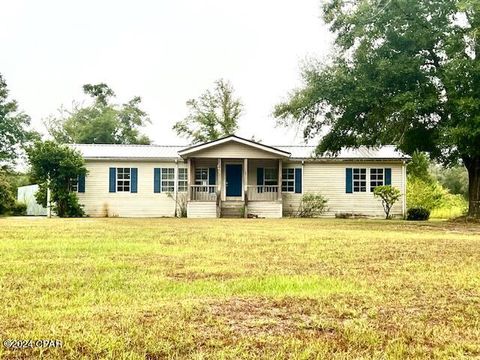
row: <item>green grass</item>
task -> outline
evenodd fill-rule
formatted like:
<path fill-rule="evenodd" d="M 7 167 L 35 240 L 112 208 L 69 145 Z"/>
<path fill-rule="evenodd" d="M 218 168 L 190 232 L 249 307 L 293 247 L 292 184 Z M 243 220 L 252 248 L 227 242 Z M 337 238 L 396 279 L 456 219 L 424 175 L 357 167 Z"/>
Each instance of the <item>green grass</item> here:
<path fill-rule="evenodd" d="M 0 358 L 56 358 L 60 359 L 103 358 L 120 359 L 209 358 L 263 358 L 267 359 L 354 358 L 480 358 L 480 226 L 441 222 L 418 223 L 376 220 L 308 220 L 292 219 L 270 220 L 116 219 L 26 219 L 2 218 L 0 222 L 0 339 L 60 339 L 64 346 L 58 349 L 8 350 L 0 345 Z"/>

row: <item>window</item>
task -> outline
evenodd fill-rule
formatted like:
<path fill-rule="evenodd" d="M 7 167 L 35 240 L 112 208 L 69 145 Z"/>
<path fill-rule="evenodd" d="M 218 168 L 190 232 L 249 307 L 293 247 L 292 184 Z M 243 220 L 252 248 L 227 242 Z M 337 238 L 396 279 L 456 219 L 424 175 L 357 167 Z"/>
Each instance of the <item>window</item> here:
<path fill-rule="evenodd" d="M 375 187 L 384 185 L 384 169 L 382 168 L 373 168 L 371 169 L 370 170 L 370 191 L 373 192 L 375 188 Z"/>
<path fill-rule="evenodd" d="M 294 192 L 295 190 L 295 169 L 293 168 L 286 168 L 282 169 L 282 191 L 285 192 Z"/>
<path fill-rule="evenodd" d="M 174 192 L 174 168 L 162 168 L 161 171 L 161 192 Z"/>
<path fill-rule="evenodd" d="M 78 177 L 76 178 L 71 178 L 70 181 L 70 191 L 73 192 L 78 192 Z"/>
<path fill-rule="evenodd" d="M 273 186 L 278 185 L 278 181 L 277 177 L 278 175 L 278 171 L 274 168 L 265 168 L 264 171 L 264 185 L 267 186 Z"/>
<path fill-rule="evenodd" d="M 356 192 L 366 192 L 366 169 L 364 168 L 354 168 L 353 171 L 353 191 Z"/>
<path fill-rule="evenodd" d="M 178 171 L 179 171 L 178 176 L 178 192 L 186 192 L 188 187 L 188 169 L 186 168 L 179 168 Z"/>
<path fill-rule="evenodd" d="M 209 184 L 208 172 L 208 168 L 196 168 L 195 171 L 195 185 L 203 185 L 205 186 Z"/>
<path fill-rule="evenodd" d="M 130 192 L 130 188 L 131 182 L 130 183 L 131 177 L 131 169 L 129 168 L 117 168 L 116 173 L 117 171 L 117 192 Z"/>

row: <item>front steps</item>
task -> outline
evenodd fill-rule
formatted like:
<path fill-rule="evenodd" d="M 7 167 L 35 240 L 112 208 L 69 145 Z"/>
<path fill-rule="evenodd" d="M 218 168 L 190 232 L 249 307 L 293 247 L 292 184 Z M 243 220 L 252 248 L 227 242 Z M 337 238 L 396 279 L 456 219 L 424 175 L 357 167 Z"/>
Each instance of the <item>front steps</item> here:
<path fill-rule="evenodd" d="M 244 216 L 244 202 L 240 201 L 224 201 L 221 205 L 221 217 L 224 218 L 243 218 Z"/>

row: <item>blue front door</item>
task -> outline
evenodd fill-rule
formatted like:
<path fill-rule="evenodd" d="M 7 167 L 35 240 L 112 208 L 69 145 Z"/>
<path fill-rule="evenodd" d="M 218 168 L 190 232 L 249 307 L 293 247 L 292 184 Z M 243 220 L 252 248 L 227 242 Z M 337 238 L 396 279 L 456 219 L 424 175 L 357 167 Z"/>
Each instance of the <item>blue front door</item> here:
<path fill-rule="evenodd" d="M 242 190 L 242 164 L 226 164 L 226 196 L 241 196 Z"/>

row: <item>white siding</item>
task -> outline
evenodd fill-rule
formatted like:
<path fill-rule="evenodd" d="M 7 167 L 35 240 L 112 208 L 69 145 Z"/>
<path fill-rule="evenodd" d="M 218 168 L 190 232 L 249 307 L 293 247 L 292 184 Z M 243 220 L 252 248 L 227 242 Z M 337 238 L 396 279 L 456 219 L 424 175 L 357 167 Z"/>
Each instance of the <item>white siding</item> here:
<path fill-rule="evenodd" d="M 259 201 L 257 202 L 249 202 L 247 208 L 248 214 L 256 215 L 261 218 L 282 218 L 282 202 L 278 201 L 279 202 L 263 202 Z"/>
<path fill-rule="evenodd" d="M 197 158 L 226 158 L 236 159 L 250 158 L 248 159 L 256 158 L 263 159 L 278 158 L 279 156 L 269 152 L 250 146 L 233 142 L 229 142 L 223 144 L 217 145 L 213 147 L 191 153 L 189 156 Z"/>
<path fill-rule="evenodd" d="M 199 202 L 201 201 L 195 202 L 196 201 L 187 203 L 187 218 L 217 218 L 217 211 L 216 202 Z"/>
<path fill-rule="evenodd" d="M 136 162 L 114 161 L 91 161 L 87 160 L 86 165 L 88 172 L 85 181 L 85 193 L 78 193 L 80 203 L 84 205 L 84 210 L 88 216 L 97 217 L 113 217 L 117 216 L 122 217 L 169 217 L 174 216 L 175 210 L 175 201 L 168 197 L 166 193 L 154 193 L 154 168 L 160 168 L 162 167 L 173 168 L 177 167 L 174 162 L 165 162 L 161 163 L 140 161 Z M 109 167 L 134 167 L 138 168 L 138 193 L 109 192 Z M 180 167 L 187 167 L 183 163 L 177 165 Z"/>
<path fill-rule="evenodd" d="M 342 213 L 371 216 L 384 216 L 383 208 L 379 199 L 375 198 L 369 187 L 370 179 L 369 168 L 392 168 L 392 186 L 397 187 L 403 194 L 405 187 L 405 178 L 402 163 L 374 162 L 343 162 L 339 163 L 327 162 L 306 162 L 303 166 L 303 193 L 311 192 L 315 193 L 319 193 L 326 197 L 328 201 L 328 210 L 326 214 L 331 216 Z M 363 193 L 346 193 L 346 168 L 367 168 L 367 192 Z M 288 215 L 297 210 L 301 200 L 302 194 L 283 193 L 283 214 Z M 401 200 L 395 204 L 392 210 L 392 215 L 398 216 L 402 216 L 405 198 L 403 195 Z M 301 163 L 288 163 L 284 167 L 302 167 Z"/>

